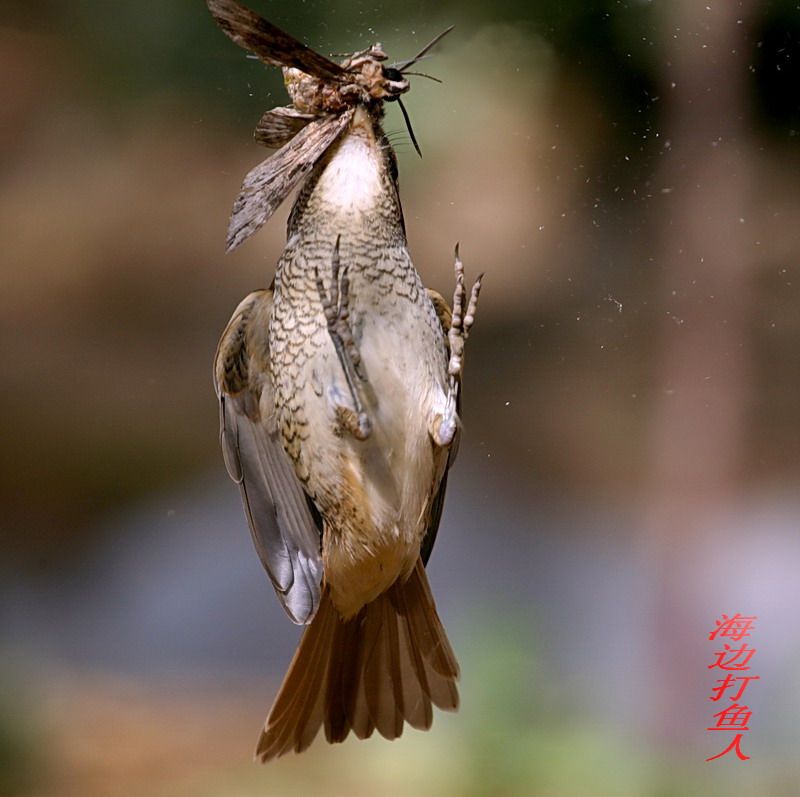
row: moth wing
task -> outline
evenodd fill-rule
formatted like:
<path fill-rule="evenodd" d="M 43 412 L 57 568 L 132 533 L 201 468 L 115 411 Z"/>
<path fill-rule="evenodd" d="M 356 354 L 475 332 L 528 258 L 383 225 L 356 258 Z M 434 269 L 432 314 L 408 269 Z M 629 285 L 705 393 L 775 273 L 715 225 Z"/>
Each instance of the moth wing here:
<path fill-rule="evenodd" d="M 295 186 L 310 172 L 316 162 L 336 140 L 352 119 L 353 111 L 349 110 L 337 116 L 323 117 L 310 122 L 283 147 L 248 173 L 244 181 L 239 195 L 234 204 L 228 231 L 228 252 L 232 251 L 256 232 L 276 210 Z"/>
<path fill-rule="evenodd" d="M 313 114 L 302 113 L 293 108 L 277 107 L 265 113 L 256 128 L 254 135 L 256 142 L 266 147 L 278 149 L 284 146 L 310 122 L 318 117 Z"/>
<path fill-rule="evenodd" d="M 252 52 L 265 63 L 276 66 L 286 66 L 296 68 L 307 74 L 330 81 L 341 81 L 346 73 L 340 66 L 314 51 L 277 27 L 234 0 L 207 0 L 207 5 L 215 20 L 226 35 L 238 45 Z"/>
<path fill-rule="evenodd" d="M 288 615 L 298 624 L 309 623 L 319 606 L 322 566 L 320 547 L 320 531 L 311 510 L 308 499 L 281 442 L 276 420 L 274 392 L 270 378 L 269 320 L 272 309 L 272 290 L 260 290 L 252 293 L 239 304 L 223 334 L 216 353 L 214 367 L 215 384 L 220 406 L 220 437 L 226 466 L 230 475 L 239 485 L 246 516 L 256 550 Z"/>

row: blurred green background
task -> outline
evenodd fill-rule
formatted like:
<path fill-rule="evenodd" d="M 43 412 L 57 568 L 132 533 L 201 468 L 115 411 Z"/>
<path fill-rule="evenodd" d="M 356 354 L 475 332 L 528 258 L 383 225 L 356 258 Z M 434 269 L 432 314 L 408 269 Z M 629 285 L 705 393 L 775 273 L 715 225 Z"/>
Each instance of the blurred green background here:
<path fill-rule="evenodd" d="M 210 370 L 217 339 L 236 304 L 250 290 L 268 285 L 283 244 L 287 207 L 241 250 L 224 255 L 226 222 L 241 179 L 266 153 L 251 140 L 262 111 L 287 102 L 279 72 L 249 58 L 219 32 L 202 1 L 6 0 L 0 12 L 0 245 L 3 266 L 2 337 L 2 560 L 0 564 L 0 794 L 65 796 L 424 795 L 793 795 L 798 781 L 800 527 L 800 10 L 791 1 L 555 2 L 250 2 L 256 11 L 323 53 L 351 52 L 379 40 L 393 59 L 409 58 L 449 23 L 457 27 L 423 68 L 444 84 L 416 79 L 406 102 L 425 158 L 418 160 L 395 107 L 385 122 L 396 143 L 410 249 L 426 284 L 450 295 L 453 245 L 459 240 L 468 275 L 486 271 L 479 318 L 470 341 L 463 413 L 466 430 L 429 572 L 438 606 L 462 665 L 462 711 L 391 744 L 379 739 L 332 748 L 318 741 L 308 753 L 261 767 L 249 761 L 258 730 L 293 651 L 299 631 L 284 617 L 251 547 L 236 489 L 222 467 Z M 706 730 L 727 700 L 709 702 L 719 671 L 708 669 L 721 642 L 707 641 L 716 619 L 736 613 L 757 617 L 745 704 L 754 712 L 742 747 L 751 760 L 704 761 L 728 745 L 732 733 Z"/>

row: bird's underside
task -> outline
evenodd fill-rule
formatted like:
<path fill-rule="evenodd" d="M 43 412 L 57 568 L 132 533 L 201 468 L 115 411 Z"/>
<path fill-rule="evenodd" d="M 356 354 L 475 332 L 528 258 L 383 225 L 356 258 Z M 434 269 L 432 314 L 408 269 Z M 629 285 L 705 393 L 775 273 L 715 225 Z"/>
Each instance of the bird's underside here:
<path fill-rule="evenodd" d="M 332 524 L 307 493 L 281 440 L 271 375 L 269 325 L 274 299 L 272 289 L 252 292 L 238 307 L 221 339 L 214 367 L 221 410 L 221 438 L 229 474 L 238 482 L 255 547 L 288 614 L 295 622 L 309 624 L 260 738 L 256 754 L 264 761 L 291 751 L 300 752 L 308 746 L 322 726 L 329 742 L 342 741 L 350 731 L 362 739 L 377 731 L 390 740 L 400 736 L 405 722 L 421 730 L 431 726 L 433 705 L 446 710 L 456 710 L 458 665 L 436 611 L 424 569 L 438 529 L 446 484 L 446 473 L 457 452 L 458 425 L 451 440 L 441 439 L 440 429 L 449 425 L 436 418 L 429 431 L 429 448 L 442 451 L 444 465 L 427 504 L 423 534 L 417 540 L 412 566 L 347 618 L 337 609 L 324 565 L 326 540 L 330 545 Z M 474 311 L 474 298 L 465 313 L 463 273 L 458 260 L 455 314 L 437 292 L 427 291 L 450 355 L 451 384 L 457 390 L 463 339 Z M 345 307 L 328 314 L 331 345 L 343 373 L 352 369 L 361 391 L 370 392 L 363 380 L 361 356 L 351 330 L 346 330 L 348 292 L 344 292 Z M 362 429 L 344 422 L 336 432 L 362 446 Z M 341 347 L 334 343 L 337 333 L 346 340 Z"/>
<path fill-rule="evenodd" d="M 271 372 L 269 329 L 273 305 L 273 289 L 260 289 L 248 295 L 237 307 L 220 340 L 215 360 L 215 382 L 220 405 L 221 441 L 226 467 L 232 479 L 238 483 L 256 550 L 287 613 L 295 623 L 307 624 L 313 617 L 318 605 L 323 572 L 321 546 L 324 521 L 297 474 L 292 459 L 286 452 L 278 424 L 278 414 Z M 463 343 L 474 313 L 476 290 L 465 314 L 463 268 L 456 258 L 455 326 L 453 312 L 441 295 L 432 289 L 426 292 L 441 327 L 448 352 L 454 352 L 449 361 L 457 411 Z M 331 342 L 343 375 L 353 373 L 353 379 L 343 379 L 349 390 L 353 381 L 352 405 L 364 407 L 356 396 L 367 388 L 362 379 L 361 358 L 347 320 L 348 288 L 343 297 L 344 307 L 333 297 L 320 298 L 322 308 L 337 306 L 337 313 L 326 313 Z M 440 520 L 446 482 L 446 469 L 430 502 L 424 536 L 419 549 L 424 565 L 428 561 Z M 450 418 L 435 418 L 431 428 L 431 445 L 447 449 L 446 468 L 451 467 L 457 453 L 458 427 Z M 349 406 L 338 406 L 341 423 L 335 435 L 351 434 L 357 441 L 365 438 L 364 431 Z M 331 263 L 331 274 L 336 275 L 337 263 Z M 452 437 L 446 438 L 450 425 L 455 429 Z M 368 415 L 362 422 L 372 427 Z"/>

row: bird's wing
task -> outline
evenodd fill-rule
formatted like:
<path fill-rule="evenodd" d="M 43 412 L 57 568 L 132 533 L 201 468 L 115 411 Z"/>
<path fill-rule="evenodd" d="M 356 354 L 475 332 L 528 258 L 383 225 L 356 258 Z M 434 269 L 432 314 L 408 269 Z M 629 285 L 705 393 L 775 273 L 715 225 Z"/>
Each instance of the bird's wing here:
<path fill-rule="evenodd" d="M 319 604 L 322 569 L 320 550 L 320 530 L 307 497 L 281 442 L 277 426 L 273 388 L 270 377 L 269 319 L 271 314 L 273 295 L 271 290 L 259 290 L 248 295 L 236 309 L 221 338 L 215 358 L 214 377 L 220 405 L 221 443 L 226 466 L 231 477 L 239 484 L 244 508 L 257 552 L 287 613 L 297 624 L 307 624 L 313 617 Z"/>
<path fill-rule="evenodd" d="M 460 424 L 456 430 L 454 438 L 449 448 L 446 466 L 438 487 L 434 495 L 429 512 L 428 526 L 421 547 L 421 555 L 423 564 L 427 564 L 436 538 L 443 508 L 447 484 L 448 472 L 455 460 L 458 452 L 461 430 Z M 431 289 L 427 289 L 428 295 L 435 309 L 443 330 L 446 346 L 452 319 L 452 312 L 445 299 L 437 292 Z M 460 390 L 457 399 L 457 413 L 460 413 Z"/>

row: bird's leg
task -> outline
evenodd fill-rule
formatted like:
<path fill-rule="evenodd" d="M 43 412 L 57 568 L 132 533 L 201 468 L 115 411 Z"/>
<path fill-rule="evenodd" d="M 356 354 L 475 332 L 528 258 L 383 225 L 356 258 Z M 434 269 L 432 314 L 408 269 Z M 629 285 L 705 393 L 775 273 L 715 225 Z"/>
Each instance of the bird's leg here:
<path fill-rule="evenodd" d="M 454 266 L 456 281 L 453 299 L 451 322 L 447 333 L 450 353 L 448 367 L 449 387 L 444 412 L 434 418 L 431 433 L 437 445 L 448 446 L 454 439 L 458 423 L 457 413 L 458 397 L 464 365 L 465 344 L 474 321 L 483 274 L 479 275 L 472 287 L 469 299 L 465 309 L 466 292 L 463 263 L 460 258 L 458 245 L 456 245 Z"/>
<path fill-rule="evenodd" d="M 365 440 L 371 434 L 371 423 L 365 409 L 360 383 L 367 381 L 363 371 L 360 352 L 349 323 L 349 279 L 347 266 L 340 268 L 340 258 L 339 254 L 340 236 L 337 236 L 332 259 L 330 292 L 326 292 L 317 266 L 316 271 L 316 283 L 329 333 L 343 371 L 352 402 L 352 407 L 337 403 L 336 415 L 341 427 L 354 435 L 358 440 Z"/>

